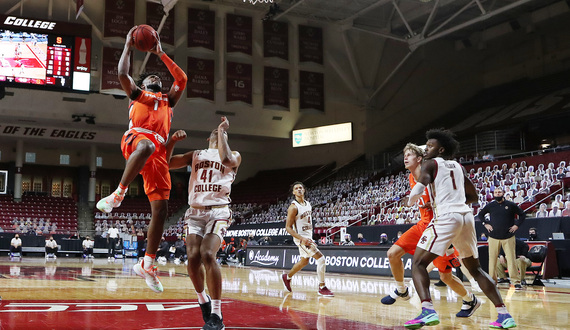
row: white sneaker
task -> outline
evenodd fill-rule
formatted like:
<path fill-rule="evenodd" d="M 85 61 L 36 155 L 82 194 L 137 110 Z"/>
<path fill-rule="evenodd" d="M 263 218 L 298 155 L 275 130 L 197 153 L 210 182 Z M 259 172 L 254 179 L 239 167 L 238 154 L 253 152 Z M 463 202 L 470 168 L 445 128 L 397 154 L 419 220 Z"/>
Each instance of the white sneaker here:
<path fill-rule="evenodd" d="M 163 287 L 157 274 L 158 270 L 156 266 L 152 266 L 148 271 L 143 268 L 142 263 L 138 263 L 133 266 L 134 272 L 139 276 L 145 279 L 146 283 L 152 291 L 159 293 L 163 292 Z"/>
<path fill-rule="evenodd" d="M 120 206 L 122 201 L 124 198 L 126 191 L 125 189 L 125 193 L 121 194 L 118 194 L 117 191 L 114 192 L 110 195 L 100 200 L 96 205 L 97 209 L 105 213 L 110 213 L 114 207 L 115 208 L 116 208 Z"/>
<path fill-rule="evenodd" d="M 111 257 L 108 257 L 108 262 L 110 262 L 111 261 Z"/>
<path fill-rule="evenodd" d="M 179 263 L 181 263 L 179 258 L 177 258 L 174 260 L 174 264 L 179 265 L 181 264 Z"/>

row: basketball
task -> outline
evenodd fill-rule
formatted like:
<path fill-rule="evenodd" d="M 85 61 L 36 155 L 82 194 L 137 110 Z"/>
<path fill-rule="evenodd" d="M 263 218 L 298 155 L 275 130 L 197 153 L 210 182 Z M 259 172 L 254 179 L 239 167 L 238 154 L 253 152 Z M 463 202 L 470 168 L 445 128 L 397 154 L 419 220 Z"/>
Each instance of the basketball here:
<path fill-rule="evenodd" d="M 158 39 L 158 35 L 156 31 L 152 27 L 148 25 L 144 24 L 140 25 L 133 31 L 132 36 L 134 45 L 137 49 L 141 51 L 146 52 L 152 49 L 156 44 Z"/>

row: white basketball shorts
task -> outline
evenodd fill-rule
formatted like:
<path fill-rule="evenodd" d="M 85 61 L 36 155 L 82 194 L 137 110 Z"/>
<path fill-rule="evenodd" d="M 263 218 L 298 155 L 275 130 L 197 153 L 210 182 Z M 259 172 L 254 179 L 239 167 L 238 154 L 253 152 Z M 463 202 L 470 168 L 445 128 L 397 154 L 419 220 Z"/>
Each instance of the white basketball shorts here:
<path fill-rule="evenodd" d="M 203 237 L 207 234 L 212 233 L 218 235 L 222 241 L 231 220 L 231 210 L 227 205 L 222 207 L 204 208 L 199 208 L 189 207 L 185 214 L 184 219 L 187 225 L 187 235 L 194 234 Z"/>
<path fill-rule="evenodd" d="M 441 215 L 437 218 L 434 218 L 431 224 L 426 228 L 418 242 L 417 247 L 426 250 L 439 256 L 444 256 L 452 243 L 458 251 L 461 258 L 473 257 L 478 259 L 478 252 L 476 244 L 476 235 L 474 223 L 474 215 L 470 212 L 468 213 L 449 213 Z"/>
<path fill-rule="evenodd" d="M 299 253 L 302 258 L 309 258 L 313 257 L 316 253 L 320 252 L 316 244 L 314 242 L 308 247 L 299 243 L 296 243 L 299 249 Z"/>

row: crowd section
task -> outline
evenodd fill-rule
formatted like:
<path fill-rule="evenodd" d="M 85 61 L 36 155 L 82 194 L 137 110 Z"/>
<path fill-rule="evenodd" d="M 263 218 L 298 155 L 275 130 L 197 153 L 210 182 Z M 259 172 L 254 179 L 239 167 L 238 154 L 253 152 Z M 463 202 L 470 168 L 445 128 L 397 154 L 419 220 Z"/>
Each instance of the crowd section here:
<path fill-rule="evenodd" d="M 109 228 L 113 227 L 119 229 L 119 236 L 124 240 L 136 240 L 136 236 L 140 242 L 140 237 L 145 237 L 151 220 L 151 210 L 147 198 L 133 198 L 131 199 L 125 199 L 118 208 L 115 208 L 112 213 L 103 213 L 95 209 L 95 220 L 94 227 L 95 237 L 101 237 L 105 238 L 108 232 Z M 182 208 L 186 206 L 186 201 L 181 199 L 174 199 L 169 201 L 169 206 L 168 217 Z M 174 230 L 170 228 L 164 231 L 164 236 L 172 236 L 176 237 L 178 234 L 182 234 L 182 228 Z"/>
<path fill-rule="evenodd" d="M 14 202 L 12 195 L 0 195 L 0 231 L 4 232 L 13 232 L 26 235 L 70 234 L 77 230 L 77 207 L 73 199 L 69 198 L 50 197 L 46 196 L 24 195 L 20 202 Z"/>
<path fill-rule="evenodd" d="M 408 172 L 401 172 L 397 174 L 378 177 L 375 173 L 359 171 L 308 188 L 306 196 L 313 206 L 313 218 L 315 222 L 315 234 L 336 233 L 335 228 L 352 225 L 377 225 L 410 224 L 416 223 L 420 218 L 418 206 L 407 207 L 407 196 L 409 192 Z M 501 186 L 505 191 L 505 198 L 519 204 L 532 217 L 545 217 L 570 216 L 570 192 L 564 194 L 562 181 L 570 177 L 570 168 L 564 160 L 556 164 L 552 162 L 527 166 L 524 160 L 519 164 L 506 162 L 500 165 L 486 166 L 477 165 L 468 169 L 468 175 L 479 192 L 479 202 L 473 205 L 474 214 L 492 200 L 495 187 Z M 287 209 L 291 201 L 291 196 L 276 203 L 267 205 L 251 203 L 241 203 L 232 205 L 237 223 L 244 224 L 255 224 L 286 221 Z"/>
<path fill-rule="evenodd" d="M 420 219 L 418 206 L 407 207 L 409 185 L 407 172 L 381 176 L 376 173 L 359 168 L 344 171 L 318 185 L 308 188 L 306 196 L 313 206 L 313 214 L 316 234 L 334 233 L 341 227 L 353 225 L 384 225 L 416 223 Z M 479 202 L 473 206 L 475 212 L 493 200 L 493 192 L 497 186 L 503 187 L 506 199 L 518 203 L 529 216 L 538 218 L 545 217 L 570 216 L 570 192 L 564 193 L 563 181 L 570 182 L 570 168 L 564 160 L 559 162 L 536 163 L 528 166 L 524 160 L 519 163 L 514 161 L 491 165 L 479 164 L 467 167 L 468 174 L 479 193 Z M 27 235 L 72 234 L 77 231 L 77 205 L 72 199 L 41 196 L 24 196 L 21 202 L 15 202 L 10 195 L 0 195 L 0 232 L 12 232 Z M 145 238 L 151 217 L 150 206 L 146 199 L 125 199 L 120 207 L 107 214 L 94 211 L 94 236 L 105 238 L 110 227 L 119 229 L 121 237 L 126 240 L 140 240 Z M 282 199 L 275 203 L 248 202 L 231 204 L 235 224 L 255 224 L 284 222 L 292 198 L 287 192 Z M 173 239 L 184 234 L 184 221 L 181 216 L 177 222 L 165 229 L 164 236 Z M 170 200 L 169 215 L 187 207 L 185 200 Z M 247 199 L 243 196 L 237 200 Z"/>

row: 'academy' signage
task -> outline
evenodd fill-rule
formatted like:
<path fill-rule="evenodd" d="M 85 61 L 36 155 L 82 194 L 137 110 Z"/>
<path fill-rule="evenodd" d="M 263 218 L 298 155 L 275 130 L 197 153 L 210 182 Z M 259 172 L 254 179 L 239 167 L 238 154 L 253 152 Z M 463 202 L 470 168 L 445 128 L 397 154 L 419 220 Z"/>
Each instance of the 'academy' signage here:
<path fill-rule="evenodd" d="M 334 246 L 318 246 L 325 257 L 327 271 L 339 273 L 374 275 L 391 276 L 391 272 L 389 260 L 387 253 L 388 248 L 364 248 L 360 247 L 354 248 L 345 248 Z M 247 253 L 248 256 L 246 264 L 261 267 L 289 269 L 300 260 L 299 249 L 295 246 L 283 246 L 267 247 L 247 246 Z M 411 276 L 412 255 L 406 255 L 402 258 L 404 264 L 405 276 Z M 316 270 L 316 264 L 315 259 L 310 258 L 309 263 L 303 270 Z M 437 277 L 438 273 L 435 271 L 429 275 Z"/>
<path fill-rule="evenodd" d="M 255 251 L 251 249 L 248 253 L 249 263 L 250 265 L 273 266 L 279 266 L 280 256 L 273 253 L 276 251 L 266 250 L 264 254 L 259 250 Z M 274 252 L 272 253 L 269 252 Z"/>

